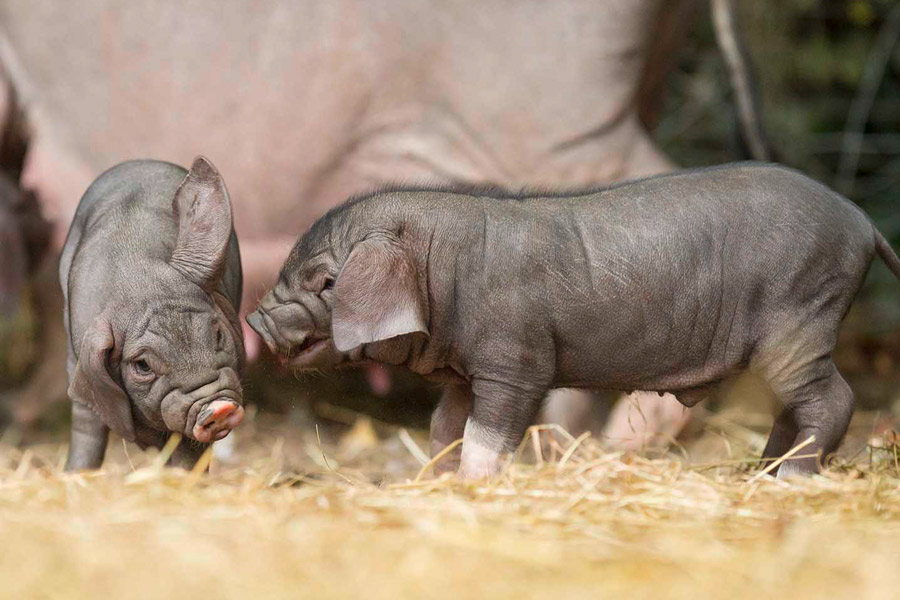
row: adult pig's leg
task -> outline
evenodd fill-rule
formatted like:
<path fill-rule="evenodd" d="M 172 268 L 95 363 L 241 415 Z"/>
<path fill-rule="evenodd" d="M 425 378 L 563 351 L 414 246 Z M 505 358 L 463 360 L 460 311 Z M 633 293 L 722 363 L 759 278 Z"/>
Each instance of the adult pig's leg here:
<path fill-rule="evenodd" d="M 551 391 L 539 416 L 539 422 L 557 425 L 573 436 L 577 436 L 591 429 L 592 424 L 593 406 L 596 401 L 592 392 L 578 389 L 564 388 Z"/>
<path fill-rule="evenodd" d="M 614 449 L 629 450 L 639 450 L 668 443 L 678 435 L 691 418 L 690 410 L 677 400 L 674 395 L 668 393 L 661 396 L 655 392 L 643 392 L 639 391 L 625 396 L 618 400 L 603 431 L 603 437 Z"/>
<path fill-rule="evenodd" d="M 72 402 L 72 420 L 70 445 L 65 470 L 72 471 L 101 468 L 104 459 L 107 443 L 109 430 L 91 409 L 77 402 Z"/>
<path fill-rule="evenodd" d="M 465 425 L 459 474 L 468 479 L 491 477 L 499 473 L 503 461 L 520 443 L 528 427 L 533 423 L 548 388 L 537 389 L 495 380 L 476 379 L 472 385 L 473 399 L 472 413 Z"/>
<path fill-rule="evenodd" d="M 472 411 L 473 404 L 471 387 L 467 384 L 453 385 L 444 385 L 443 394 L 436 409 L 432 415 L 430 433 L 430 450 L 433 458 L 456 440 L 463 438 L 467 421 Z M 446 472 L 456 471 L 460 464 L 462 448 L 458 446 L 434 465 L 435 474 L 439 475 Z"/>

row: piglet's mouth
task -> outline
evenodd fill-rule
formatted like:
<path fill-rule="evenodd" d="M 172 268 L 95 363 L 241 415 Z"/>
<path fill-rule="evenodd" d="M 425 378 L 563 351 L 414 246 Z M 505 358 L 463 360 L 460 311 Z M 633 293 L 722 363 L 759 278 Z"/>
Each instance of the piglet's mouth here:
<path fill-rule="evenodd" d="M 304 343 L 292 350 L 290 356 L 286 358 L 286 364 L 292 368 L 301 369 L 334 364 L 337 361 L 330 355 L 334 351 L 330 338 L 316 338 L 304 341 Z"/>
<path fill-rule="evenodd" d="M 272 353 L 277 355 L 289 349 L 289 345 L 285 339 L 280 334 L 271 317 L 260 309 L 249 314 L 246 319 L 251 328 L 259 335 Z"/>
<path fill-rule="evenodd" d="M 288 358 L 291 359 L 313 351 L 318 348 L 323 347 L 329 342 L 329 338 L 316 338 L 308 337 L 304 342 L 299 345 L 292 348 Z"/>
<path fill-rule="evenodd" d="M 304 359 L 320 352 L 330 344 L 330 337 L 307 335 L 300 344 L 292 344 L 279 330 L 271 316 L 259 309 L 247 316 L 247 322 L 262 338 L 272 353 L 288 363 L 292 363 L 296 359 Z"/>

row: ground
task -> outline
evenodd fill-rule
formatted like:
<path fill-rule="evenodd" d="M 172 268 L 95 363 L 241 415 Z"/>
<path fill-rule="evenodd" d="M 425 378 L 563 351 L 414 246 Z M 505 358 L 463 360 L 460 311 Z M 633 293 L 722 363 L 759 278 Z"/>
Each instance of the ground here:
<path fill-rule="evenodd" d="M 65 446 L 55 439 L 21 448 L 0 439 L 0 578 L 3 598 L 319 597 L 414 598 L 441 597 L 613 597 L 693 598 L 704 597 L 891 597 L 900 589 L 900 465 L 892 431 L 877 414 L 861 413 L 836 465 L 823 476 L 784 483 L 762 474 L 756 461 L 769 417 L 726 411 L 703 417 L 689 445 L 655 457 L 605 452 L 597 441 L 534 429 L 523 443 L 519 457 L 495 483 L 465 483 L 447 475 L 437 480 L 423 470 L 425 433 L 390 426 L 337 408 L 346 425 L 312 414 L 292 420 L 252 414 L 237 432 L 233 465 L 214 459 L 209 475 L 160 468 L 164 456 L 111 442 L 106 470 L 95 474 L 62 474 Z"/>

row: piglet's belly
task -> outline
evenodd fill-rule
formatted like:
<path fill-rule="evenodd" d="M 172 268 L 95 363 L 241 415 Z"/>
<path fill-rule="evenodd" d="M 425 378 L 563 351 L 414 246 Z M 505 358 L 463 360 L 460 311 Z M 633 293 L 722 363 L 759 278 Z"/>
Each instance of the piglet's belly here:
<path fill-rule="evenodd" d="M 596 337 L 594 343 L 583 346 L 566 348 L 557 354 L 556 361 L 555 385 L 562 387 L 574 387 L 631 391 L 638 390 L 671 391 L 700 387 L 719 381 L 745 368 L 748 354 L 743 349 L 750 346 L 731 341 L 726 349 L 714 341 L 695 347 L 686 347 L 682 344 L 669 344 L 656 342 L 650 337 L 641 335 L 634 337 L 632 342 L 602 343 L 601 335 Z"/>

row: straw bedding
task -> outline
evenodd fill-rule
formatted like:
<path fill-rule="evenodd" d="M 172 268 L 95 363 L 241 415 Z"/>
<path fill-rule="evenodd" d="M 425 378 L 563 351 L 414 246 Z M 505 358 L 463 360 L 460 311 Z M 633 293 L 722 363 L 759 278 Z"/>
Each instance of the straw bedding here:
<path fill-rule="evenodd" d="M 900 453 L 891 432 L 864 436 L 864 443 L 821 477 L 784 483 L 762 474 L 752 456 L 763 435 L 717 415 L 704 420 L 706 432 L 691 447 L 652 458 L 604 451 L 597 441 L 539 428 L 529 432 L 518 457 L 495 483 L 467 483 L 448 476 L 437 479 L 422 471 L 425 435 L 359 419 L 353 427 L 268 424 L 257 418 L 238 431 L 237 455 L 232 465 L 213 460 L 209 476 L 160 468 L 166 454 L 143 453 L 114 441 L 103 473 L 67 475 L 60 471 L 65 449 L 58 441 L 19 448 L 0 440 L 0 596 L 12 598 L 327 597 L 404 598 L 453 597 L 600 597 L 693 598 L 827 597 L 884 598 L 900 594 Z"/>

